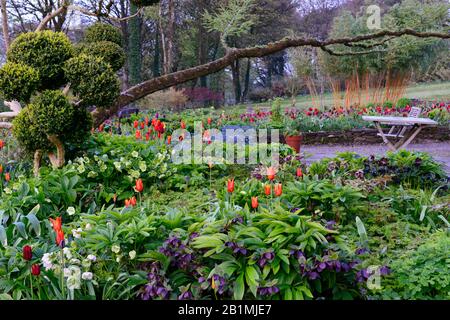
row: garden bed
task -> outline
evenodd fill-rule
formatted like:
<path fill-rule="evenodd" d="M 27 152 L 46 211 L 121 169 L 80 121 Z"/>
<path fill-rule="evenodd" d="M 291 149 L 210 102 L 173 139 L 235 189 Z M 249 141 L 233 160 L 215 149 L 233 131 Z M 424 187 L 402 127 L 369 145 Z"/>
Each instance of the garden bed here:
<path fill-rule="evenodd" d="M 377 144 L 382 143 L 382 138 L 377 135 L 378 131 L 375 129 L 354 129 L 350 130 L 337 132 L 318 132 L 302 133 L 303 137 L 303 144 L 307 145 L 324 144 L 342 144 L 346 145 L 357 144 Z M 438 126 L 440 127 L 429 128 L 425 128 L 418 136 L 415 141 L 417 142 L 430 140 L 441 141 L 450 141 L 450 130 L 448 127 Z"/>

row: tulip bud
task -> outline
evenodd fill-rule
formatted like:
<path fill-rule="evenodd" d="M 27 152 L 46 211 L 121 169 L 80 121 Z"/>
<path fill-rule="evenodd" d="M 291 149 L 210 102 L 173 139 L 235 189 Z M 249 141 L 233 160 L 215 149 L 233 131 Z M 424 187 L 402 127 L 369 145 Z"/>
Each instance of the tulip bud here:
<path fill-rule="evenodd" d="M 38 264 L 33 264 L 31 267 L 31 271 L 32 275 L 37 276 L 41 275 L 40 274 L 40 265 Z"/>
<path fill-rule="evenodd" d="M 30 261 L 32 258 L 32 249 L 29 245 L 25 245 L 23 248 L 23 259 L 27 261 Z"/>

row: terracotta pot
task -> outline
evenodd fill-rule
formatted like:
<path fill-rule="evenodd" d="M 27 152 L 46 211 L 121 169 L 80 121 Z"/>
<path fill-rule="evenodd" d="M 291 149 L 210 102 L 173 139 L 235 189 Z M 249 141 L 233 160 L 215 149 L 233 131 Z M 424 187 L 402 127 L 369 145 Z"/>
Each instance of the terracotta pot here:
<path fill-rule="evenodd" d="M 302 140 L 302 136 L 285 136 L 286 144 L 293 148 L 297 153 L 300 153 L 300 148 Z"/>

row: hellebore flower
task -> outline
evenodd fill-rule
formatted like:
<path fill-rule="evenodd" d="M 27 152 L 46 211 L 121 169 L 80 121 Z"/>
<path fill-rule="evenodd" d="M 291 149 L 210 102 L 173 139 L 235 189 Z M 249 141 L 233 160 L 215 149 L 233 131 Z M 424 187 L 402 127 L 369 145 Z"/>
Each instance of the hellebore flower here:
<path fill-rule="evenodd" d="M 234 179 L 229 179 L 227 182 L 227 189 L 228 193 L 233 193 L 235 188 L 235 184 Z"/>
<path fill-rule="evenodd" d="M 278 197 L 280 197 L 281 196 L 283 191 L 282 190 L 282 184 L 276 184 L 274 187 L 275 196 Z"/>
<path fill-rule="evenodd" d="M 258 199 L 257 197 L 253 197 L 251 198 L 252 206 L 253 209 L 257 209 L 259 204 L 258 203 Z"/>
<path fill-rule="evenodd" d="M 33 264 L 31 267 L 31 271 L 32 275 L 37 276 L 39 276 L 41 271 L 40 270 L 40 265 L 38 264 Z"/>
<path fill-rule="evenodd" d="M 32 249 L 29 245 L 25 245 L 23 248 L 23 259 L 27 261 L 30 261 L 32 258 Z"/>
<path fill-rule="evenodd" d="M 269 167 L 267 170 L 267 176 L 270 181 L 273 181 L 275 178 L 276 172 L 274 168 L 273 167 Z"/>
<path fill-rule="evenodd" d="M 265 185 L 264 186 L 264 191 L 266 196 L 270 196 L 271 194 L 271 185 L 267 184 Z"/>
<path fill-rule="evenodd" d="M 135 188 L 136 192 L 142 193 L 141 192 L 143 191 L 144 187 L 142 179 L 137 179 L 135 183 Z"/>

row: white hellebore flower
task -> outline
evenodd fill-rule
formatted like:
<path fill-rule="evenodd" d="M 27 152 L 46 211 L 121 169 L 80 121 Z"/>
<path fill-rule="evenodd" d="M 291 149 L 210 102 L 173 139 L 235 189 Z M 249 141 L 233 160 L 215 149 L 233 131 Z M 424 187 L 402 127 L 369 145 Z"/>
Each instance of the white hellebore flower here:
<path fill-rule="evenodd" d="M 76 229 L 73 229 L 72 232 L 72 236 L 73 234 L 74 238 L 79 238 L 77 239 L 81 238 L 81 235 L 82 229 L 80 228 Z"/>
<path fill-rule="evenodd" d="M 92 280 L 93 276 L 93 273 L 91 272 L 83 272 L 81 277 L 82 277 L 83 280 Z"/>
<path fill-rule="evenodd" d="M 87 256 L 87 259 L 93 262 L 95 262 L 97 259 L 95 255 L 90 254 L 90 255 Z"/>
<path fill-rule="evenodd" d="M 136 256 L 136 251 L 132 250 L 134 251 L 130 251 L 129 254 L 131 260 L 134 260 Z"/>
<path fill-rule="evenodd" d="M 69 248 L 67 247 L 66 246 L 63 250 L 63 252 L 67 259 L 71 259 L 72 258 L 72 254 Z"/>
<path fill-rule="evenodd" d="M 70 206 L 72 207 L 68 207 L 67 211 L 66 211 L 70 217 L 71 216 L 74 215 L 76 211 L 74 207 Z"/>
<path fill-rule="evenodd" d="M 113 245 L 111 249 L 112 251 L 112 252 L 116 253 L 116 254 L 120 252 L 120 246 L 118 245 Z"/>
<path fill-rule="evenodd" d="M 69 277 L 73 274 L 72 273 L 69 268 L 64 268 L 64 277 Z"/>
<path fill-rule="evenodd" d="M 85 227 L 85 229 L 89 231 L 90 230 L 92 230 L 92 225 L 89 223 L 87 223 Z"/>

